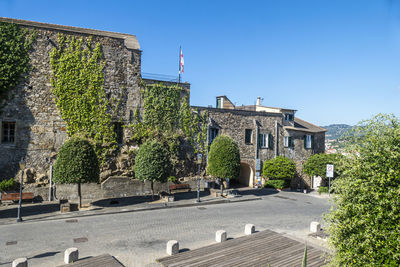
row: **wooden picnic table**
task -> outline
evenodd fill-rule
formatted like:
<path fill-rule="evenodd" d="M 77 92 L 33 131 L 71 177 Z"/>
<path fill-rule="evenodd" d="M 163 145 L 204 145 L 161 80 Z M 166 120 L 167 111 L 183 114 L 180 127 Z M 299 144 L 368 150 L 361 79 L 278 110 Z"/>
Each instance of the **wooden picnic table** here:
<path fill-rule="evenodd" d="M 215 244 L 197 249 L 180 253 L 156 260 L 163 266 L 181 266 L 190 267 L 199 266 L 206 267 L 213 266 L 217 267 L 240 266 L 261 266 L 266 267 L 269 263 L 271 267 L 278 266 L 301 266 L 304 254 L 305 244 L 273 231 L 267 230 L 250 235 L 228 240 L 224 242 Z M 324 252 L 308 245 L 307 248 L 307 266 L 323 266 L 325 262 L 323 257 Z"/>

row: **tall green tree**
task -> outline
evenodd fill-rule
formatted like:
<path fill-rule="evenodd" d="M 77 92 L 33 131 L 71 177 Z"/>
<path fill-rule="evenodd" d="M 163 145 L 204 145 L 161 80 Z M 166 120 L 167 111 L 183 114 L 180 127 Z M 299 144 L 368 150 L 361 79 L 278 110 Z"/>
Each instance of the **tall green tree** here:
<path fill-rule="evenodd" d="M 384 115 L 380 114 L 369 120 L 361 123 L 353 129 L 352 141 L 346 152 L 350 154 L 342 161 L 343 171 L 339 179 L 335 180 L 333 187 L 336 193 L 333 207 L 326 218 L 329 226 L 328 231 L 330 235 L 329 242 L 335 252 L 331 263 L 336 266 L 400 266 L 400 120 L 392 115 Z"/>
<path fill-rule="evenodd" d="M 343 156 L 340 154 L 315 154 L 311 156 L 310 156 L 307 160 L 303 166 L 303 172 L 308 175 L 311 176 L 320 176 L 323 180 L 325 184 L 327 180 L 326 173 L 326 168 L 327 164 L 333 164 L 334 166 L 334 178 L 337 178 L 340 174 L 340 160 Z"/>
<path fill-rule="evenodd" d="M 239 177 L 240 173 L 240 157 L 239 148 L 236 142 L 230 137 L 226 135 L 220 135 L 214 139 L 210 147 L 210 150 L 208 156 L 208 161 L 207 172 L 211 175 L 216 177 L 225 179 L 226 178 L 234 179 Z"/>
<path fill-rule="evenodd" d="M 53 178 L 55 183 L 66 184 L 77 184 L 78 186 L 79 207 L 81 207 L 81 183 L 98 182 L 100 173 L 99 162 L 93 146 L 88 140 L 76 137 L 72 137 L 71 139 L 67 140 L 59 150 L 53 170 Z"/>
<path fill-rule="evenodd" d="M 135 177 L 140 180 L 147 180 L 151 182 L 152 197 L 154 198 L 154 182 L 167 182 L 169 176 L 171 171 L 171 165 L 169 153 L 168 149 L 163 145 L 159 142 L 155 140 L 151 140 L 144 142 L 140 147 L 135 159 L 135 164 L 134 169 L 135 173 Z"/>

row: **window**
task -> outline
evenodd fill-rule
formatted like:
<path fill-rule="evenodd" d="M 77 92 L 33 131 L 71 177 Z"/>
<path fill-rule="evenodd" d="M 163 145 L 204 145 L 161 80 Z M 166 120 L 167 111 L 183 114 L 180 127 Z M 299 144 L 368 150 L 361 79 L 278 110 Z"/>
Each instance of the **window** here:
<path fill-rule="evenodd" d="M 210 144 L 212 143 L 214 139 L 218 136 L 219 130 L 220 129 L 214 128 L 210 128 L 209 143 Z"/>
<path fill-rule="evenodd" d="M 294 142 L 293 137 L 289 136 L 284 136 L 284 147 L 294 147 Z"/>
<path fill-rule="evenodd" d="M 2 126 L 1 141 L 3 143 L 14 143 L 15 141 L 15 122 L 2 122 Z"/>
<path fill-rule="evenodd" d="M 222 99 L 218 97 L 216 100 L 217 100 L 216 107 L 216 108 L 220 108 L 218 109 L 222 108 Z"/>
<path fill-rule="evenodd" d="M 270 134 L 259 134 L 259 147 L 262 148 L 272 148 L 272 135 Z"/>
<path fill-rule="evenodd" d="M 113 125 L 114 132 L 116 136 L 116 140 L 118 144 L 123 144 L 123 124 L 119 122 L 114 122 Z"/>
<path fill-rule="evenodd" d="M 314 145 L 314 136 L 310 135 L 305 135 L 305 140 L 304 138 L 305 144 L 305 148 L 308 149 L 312 149 Z"/>
<path fill-rule="evenodd" d="M 252 141 L 252 129 L 245 129 L 245 142 L 246 144 L 250 144 Z"/>
<path fill-rule="evenodd" d="M 293 121 L 294 119 L 294 114 L 286 113 L 285 116 L 285 120 L 288 121 Z"/>

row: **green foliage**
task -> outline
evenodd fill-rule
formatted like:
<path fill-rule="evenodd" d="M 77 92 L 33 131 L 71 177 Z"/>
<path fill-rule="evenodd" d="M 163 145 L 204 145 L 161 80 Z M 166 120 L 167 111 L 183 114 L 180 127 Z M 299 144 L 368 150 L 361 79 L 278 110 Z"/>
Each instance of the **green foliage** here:
<path fill-rule="evenodd" d="M 304 250 L 303 260 L 302 263 L 302 267 L 307 267 L 307 245 Z"/>
<path fill-rule="evenodd" d="M 98 159 L 92 145 L 88 140 L 74 137 L 64 143 L 60 149 L 53 169 L 53 178 L 55 183 L 75 183 L 98 182 L 100 172 Z"/>
<path fill-rule="evenodd" d="M 329 188 L 326 186 L 320 186 L 318 189 L 318 193 L 320 194 L 325 193 L 329 193 Z"/>
<path fill-rule="evenodd" d="M 21 29 L 20 26 L 12 23 L 0 22 L 0 99 L 0 111 L 7 102 L 9 91 L 15 88 L 21 79 L 25 77 L 30 68 L 30 64 L 29 51 L 33 42 L 36 38 L 36 33 Z"/>
<path fill-rule="evenodd" d="M 291 180 L 294 176 L 296 171 L 296 167 L 294 162 L 290 159 L 283 156 L 276 156 L 278 157 L 265 161 L 265 162 L 263 166 L 263 176 L 270 179 L 286 179 Z"/>
<path fill-rule="evenodd" d="M 233 179 L 238 177 L 240 173 L 240 157 L 239 148 L 237 144 L 231 137 L 224 135 L 220 135 L 215 138 L 212 143 L 210 149 L 208 156 L 208 162 L 207 171 L 210 175 L 221 178 L 228 178 Z"/>
<path fill-rule="evenodd" d="M 0 193 L 1 191 L 5 191 L 14 190 L 16 188 L 17 184 L 14 180 L 15 179 L 11 178 L 7 180 L 4 180 L 0 181 Z"/>
<path fill-rule="evenodd" d="M 290 180 L 282 179 L 278 179 L 276 180 L 267 180 L 264 185 L 265 188 L 268 188 L 281 189 L 290 187 Z"/>
<path fill-rule="evenodd" d="M 400 266 L 400 136 L 400 120 L 392 115 L 378 115 L 368 121 L 362 122 L 353 129 L 354 135 L 352 144 L 348 149 L 349 156 L 343 161 L 343 171 L 339 179 L 335 180 L 333 187 L 336 193 L 333 207 L 326 219 L 328 223 L 329 241 L 335 252 L 332 261 L 335 266 Z"/>
<path fill-rule="evenodd" d="M 326 165 L 329 164 L 334 164 L 334 178 L 337 178 L 340 174 L 340 160 L 343 156 L 340 154 L 315 154 L 311 156 L 307 159 L 307 160 L 303 166 L 303 169 L 304 173 L 310 176 L 319 176 L 323 179 L 325 180 L 327 179 L 326 174 Z"/>
<path fill-rule="evenodd" d="M 53 75 L 51 79 L 57 107 L 58 107 L 64 120 L 67 125 L 67 132 L 70 137 L 77 134 L 95 140 L 95 147 L 98 157 L 103 161 L 108 149 L 115 147 L 116 141 L 116 137 L 112 125 L 112 119 L 109 110 L 111 106 L 110 102 L 106 97 L 103 87 L 104 81 L 104 69 L 105 63 L 99 42 L 93 45 L 91 38 L 85 39 L 78 39 L 60 34 L 58 37 L 58 47 L 53 49 L 50 55 L 50 63 Z"/>
<path fill-rule="evenodd" d="M 165 182 L 167 181 L 171 171 L 171 164 L 168 150 L 162 144 L 155 140 L 151 140 L 153 141 L 148 141 L 141 145 L 135 159 L 135 164 L 134 169 L 135 173 L 135 177 L 140 180 L 148 180 L 152 182 L 158 181 L 159 182 Z"/>
<path fill-rule="evenodd" d="M 131 131 L 131 139 L 140 145 L 148 140 L 157 140 L 165 145 L 169 150 L 172 162 L 175 167 L 179 160 L 178 154 L 182 142 L 187 141 L 193 148 L 195 153 L 206 153 L 207 123 L 208 116 L 207 112 L 202 114 L 190 107 L 188 97 L 181 98 L 183 89 L 177 85 L 173 86 L 167 86 L 163 84 L 147 84 L 142 83 L 141 96 L 143 103 L 143 110 L 141 115 L 137 108 L 134 115 L 134 123 L 128 126 Z"/>

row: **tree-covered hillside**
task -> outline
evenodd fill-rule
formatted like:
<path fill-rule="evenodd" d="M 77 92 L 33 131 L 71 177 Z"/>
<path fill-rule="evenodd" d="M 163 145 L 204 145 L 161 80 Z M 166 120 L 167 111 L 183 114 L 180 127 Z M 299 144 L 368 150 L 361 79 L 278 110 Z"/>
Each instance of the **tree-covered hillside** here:
<path fill-rule="evenodd" d="M 333 124 L 326 126 L 321 126 L 326 129 L 327 129 L 326 135 L 326 139 L 339 139 L 344 133 L 352 128 L 352 126 L 345 124 Z"/>

